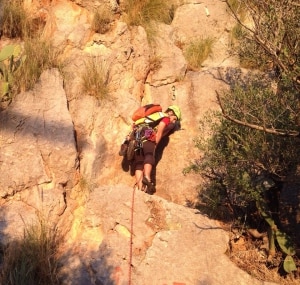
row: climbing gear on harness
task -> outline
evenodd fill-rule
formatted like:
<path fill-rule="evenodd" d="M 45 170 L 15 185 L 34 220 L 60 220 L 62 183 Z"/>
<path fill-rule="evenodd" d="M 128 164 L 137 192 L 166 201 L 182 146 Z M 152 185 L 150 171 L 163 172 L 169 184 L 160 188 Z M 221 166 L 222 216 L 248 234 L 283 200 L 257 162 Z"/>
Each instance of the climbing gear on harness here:
<path fill-rule="evenodd" d="M 151 141 L 155 142 L 156 136 L 155 128 L 151 127 L 150 124 L 141 124 L 136 126 L 135 127 L 134 125 L 133 130 L 135 145 L 134 151 L 139 152 L 137 151 L 142 151 L 143 147 L 143 143 L 146 141 Z"/>
<path fill-rule="evenodd" d="M 146 117 L 141 118 L 134 122 L 132 132 L 130 136 L 132 138 L 130 139 L 134 141 L 134 151 L 138 154 L 142 154 L 143 148 L 143 143 L 146 141 L 150 141 L 155 142 L 156 138 L 156 128 L 159 123 L 161 119 L 167 116 L 168 115 L 162 112 L 156 112 L 152 114 L 151 114 Z M 133 158 L 134 154 L 131 149 L 130 147 L 132 143 L 130 141 L 129 146 L 130 150 L 128 149 L 127 153 L 129 153 L 129 160 Z"/>

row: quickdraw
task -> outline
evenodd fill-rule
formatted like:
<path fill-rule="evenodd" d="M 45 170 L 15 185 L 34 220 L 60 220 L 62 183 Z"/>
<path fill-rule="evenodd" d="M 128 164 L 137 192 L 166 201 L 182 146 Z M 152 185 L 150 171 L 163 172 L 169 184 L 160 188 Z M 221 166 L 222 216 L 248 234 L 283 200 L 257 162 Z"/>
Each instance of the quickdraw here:
<path fill-rule="evenodd" d="M 176 100 L 175 90 L 175 86 L 173 84 L 172 89 L 172 99 L 173 101 Z"/>

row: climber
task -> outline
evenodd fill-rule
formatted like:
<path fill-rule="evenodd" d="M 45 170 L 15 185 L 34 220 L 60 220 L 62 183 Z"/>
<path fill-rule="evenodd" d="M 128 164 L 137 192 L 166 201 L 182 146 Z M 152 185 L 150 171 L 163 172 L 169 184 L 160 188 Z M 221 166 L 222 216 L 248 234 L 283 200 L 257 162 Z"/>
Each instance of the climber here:
<path fill-rule="evenodd" d="M 155 150 L 157 145 L 161 141 L 162 137 L 169 135 L 173 132 L 180 128 L 181 112 L 179 106 L 173 105 L 168 107 L 165 113 L 166 116 L 161 119 L 158 124 L 153 130 L 154 135 L 151 135 L 151 137 L 143 142 L 142 147 L 142 151 L 135 152 L 133 162 L 133 167 L 134 169 L 136 182 L 135 187 L 140 190 L 146 189 L 147 193 L 151 194 L 155 192 L 155 187 L 151 180 L 151 174 L 153 167 L 155 164 Z"/>

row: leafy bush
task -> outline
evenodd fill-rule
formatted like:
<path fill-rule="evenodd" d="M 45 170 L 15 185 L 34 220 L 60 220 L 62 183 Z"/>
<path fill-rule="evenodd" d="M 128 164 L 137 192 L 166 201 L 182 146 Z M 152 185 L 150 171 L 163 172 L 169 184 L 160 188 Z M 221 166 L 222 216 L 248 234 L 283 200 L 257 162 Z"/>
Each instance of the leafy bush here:
<path fill-rule="evenodd" d="M 270 231 L 280 235 L 279 246 L 289 240 L 289 245 L 285 244 L 286 252 L 294 252 L 292 244 L 284 232 L 280 228 L 281 224 L 273 221 L 277 221 L 276 215 L 278 210 L 273 206 L 278 202 L 276 194 L 288 175 L 293 172 L 300 161 L 300 150 L 294 138 L 300 133 L 294 123 L 298 112 L 297 104 L 298 97 L 296 92 L 292 92 L 290 88 L 281 89 L 280 98 L 276 97 L 270 81 L 260 74 L 253 74 L 244 78 L 238 73 L 237 77 L 228 75 L 227 79 L 232 80 L 231 89 L 217 96 L 222 112 L 211 113 L 201 123 L 200 136 L 195 140 L 196 146 L 200 151 L 199 158 L 192 163 L 189 167 L 185 169 L 185 173 L 192 171 L 199 173 L 203 181 L 199 194 L 199 208 L 212 217 L 227 221 L 232 220 L 239 221 L 243 219 L 247 227 L 259 229 L 266 232 L 272 223 L 277 226 Z M 290 256 L 285 261 L 286 265 L 285 270 L 294 270 L 293 261 Z M 266 181 L 271 181 L 270 187 L 264 187 Z M 289 232 L 292 237 L 295 243 L 295 232 Z M 268 252 L 271 256 L 271 246 Z M 288 80 L 285 85 L 290 86 Z"/>
<path fill-rule="evenodd" d="M 40 219 L 38 223 L 27 227 L 25 230 L 23 238 L 12 241 L 3 249 L 3 257 L 0 278 L 1 284 L 12 285 L 24 285 L 41 284 L 58 285 L 58 264 L 57 255 L 59 243 L 59 237 L 57 231 L 54 229 L 50 229 L 44 220 Z"/>
<path fill-rule="evenodd" d="M 300 154 L 297 140 L 300 136 L 299 109 L 300 72 L 299 49 L 299 21 L 300 11 L 295 2 L 282 0 L 226 0 L 229 8 L 237 21 L 237 25 L 234 32 L 238 39 L 238 45 L 234 45 L 237 49 L 243 67 L 259 69 L 267 74 L 257 73 L 252 76 L 242 78 L 240 74 L 226 74 L 226 78 L 222 78 L 231 89 L 220 94 L 217 91 L 217 98 L 222 112 L 214 115 L 204 122 L 210 127 L 210 136 L 205 139 L 202 133 L 200 138 L 196 140 L 196 145 L 201 151 L 199 158 L 184 171 L 197 171 L 204 180 L 199 197 L 199 207 L 220 218 L 230 219 L 237 221 L 243 221 L 247 227 L 268 231 L 269 248 L 267 263 L 272 264 L 276 246 L 279 254 L 280 261 L 285 272 L 290 273 L 297 270 L 293 257 L 295 253 L 294 246 L 299 240 L 297 236 L 296 213 L 282 207 L 280 211 L 288 210 L 294 224 L 287 227 L 282 224 L 279 215 L 280 191 L 290 174 L 294 174 L 300 163 Z M 227 210 L 221 218 L 220 211 Z M 289 230 L 288 234 L 282 230 Z"/>
<path fill-rule="evenodd" d="M 85 63 L 85 69 L 81 76 L 82 82 L 82 91 L 87 94 L 91 96 L 95 96 L 98 99 L 103 99 L 107 98 L 109 92 L 108 85 L 108 72 L 107 68 L 103 62 L 98 58 L 89 58 Z"/>
<path fill-rule="evenodd" d="M 196 70 L 200 68 L 205 59 L 207 59 L 210 54 L 212 53 L 212 49 L 214 41 L 212 38 L 206 38 L 204 39 L 197 39 L 188 44 L 184 50 L 184 54 L 187 61 L 190 69 L 194 69 Z"/>
<path fill-rule="evenodd" d="M 261 193 L 251 193 L 261 191 L 256 189 L 253 183 L 262 176 L 271 177 L 277 181 L 282 181 L 287 175 L 299 162 L 299 149 L 295 143 L 294 137 L 287 134 L 298 134 L 294 122 L 298 113 L 297 106 L 297 93 L 288 91 L 282 93 L 280 98 L 276 99 L 274 91 L 267 83 L 256 78 L 264 76 L 254 74 L 243 80 L 239 74 L 234 80 L 235 84 L 220 97 L 223 114 L 217 113 L 210 114 L 202 124 L 201 137 L 196 140 L 196 145 L 204 154 L 198 162 L 191 165 L 189 169 L 201 172 L 204 177 L 208 177 L 213 186 L 219 185 L 220 189 L 234 192 L 235 200 L 239 194 L 244 196 L 237 201 L 231 200 L 230 205 L 248 203 L 258 198 Z M 203 133 L 211 134 L 207 138 L 203 138 Z M 232 196 L 226 193 L 227 199 Z M 231 190 L 226 188 L 230 186 Z"/>
<path fill-rule="evenodd" d="M 254 67 L 263 70 L 279 70 L 292 78 L 296 78 L 299 74 L 300 70 L 299 66 L 300 60 L 299 58 L 300 48 L 298 44 L 299 40 L 300 28 L 299 24 L 300 10 L 295 2 L 282 0 L 242 0 L 226 0 L 227 4 L 238 23 L 242 26 L 243 32 L 243 36 L 239 38 L 239 54 L 241 59 L 241 63 L 246 67 Z M 236 7 L 242 7 L 243 13 L 242 16 Z M 245 14 L 247 14 L 247 21 L 245 21 Z"/>

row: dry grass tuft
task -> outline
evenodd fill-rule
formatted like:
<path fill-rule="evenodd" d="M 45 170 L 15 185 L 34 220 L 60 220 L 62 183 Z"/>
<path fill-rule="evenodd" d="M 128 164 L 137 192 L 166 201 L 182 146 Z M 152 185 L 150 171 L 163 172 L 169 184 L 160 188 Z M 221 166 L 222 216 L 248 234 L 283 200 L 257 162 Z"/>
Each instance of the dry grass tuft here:
<path fill-rule="evenodd" d="M 171 24 L 175 13 L 175 6 L 170 4 L 168 1 L 154 0 L 143 0 L 139 1 L 131 0 L 126 0 L 124 4 L 125 19 L 126 23 L 130 26 L 143 26 L 146 31 L 148 39 L 150 43 L 154 42 L 157 32 L 157 28 L 156 23 L 161 22 L 167 24 Z"/>
<path fill-rule="evenodd" d="M 82 92 L 95 97 L 98 99 L 105 99 L 107 98 L 109 93 L 108 82 L 108 69 L 105 65 L 101 60 L 100 58 L 89 58 L 85 63 L 85 67 L 84 71 L 81 76 L 82 82 Z"/>
<path fill-rule="evenodd" d="M 187 45 L 184 50 L 184 54 L 187 61 L 190 69 L 192 70 L 196 70 L 200 69 L 204 60 L 208 58 L 208 56 L 212 53 L 212 49 L 214 41 L 212 38 L 207 38 L 203 39 L 201 38 L 193 41 L 188 44 Z"/>
<path fill-rule="evenodd" d="M 104 7 L 105 8 L 98 9 L 95 11 L 92 25 L 92 29 L 96 32 L 102 34 L 104 34 L 109 31 L 111 22 L 113 21 L 113 16 L 110 10 Z"/>
<path fill-rule="evenodd" d="M 58 285 L 58 261 L 57 257 L 60 240 L 57 230 L 49 228 L 43 219 L 39 219 L 38 223 L 29 226 L 25 228 L 24 234 L 23 238 L 10 241 L 7 246 L 3 250 L 3 259 L 0 274 L 0 284 L 13 285 L 24 285 L 39 284 Z"/>
<path fill-rule="evenodd" d="M 162 61 L 161 57 L 157 55 L 154 53 L 152 53 L 150 57 L 150 69 L 153 73 L 154 72 L 160 69 L 162 65 Z"/>
<path fill-rule="evenodd" d="M 38 38 L 32 38 L 34 39 L 27 38 L 24 43 L 24 49 L 23 53 L 26 57 L 25 61 L 22 64 L 18 70 L 15 75 L 14 82 L 14 94 L 18 92 L 27 90 L 32 89 L 37 81 L 44 70 L 54 67 L 58 67 L 57 59 L 58 55 L 50 43 L 42 40 Z"/>
<path fill-rule="evenodd" d="M 3 7 L 3 12 L 1 16 L 1 24 L 0 29 L 4 36 L 10 38 L 19 38 L 23 39 L 28 38 L 32 38 L 38 36 L 42 29 L 45 23 L 42 19 L 35 19 L 29 16 L 25 9 L 24 10 L 24 5 L 23 0 L 13 0 L 9 1 L 3 1 L 3 4 L 0 0 L 0 3 Z"/>

